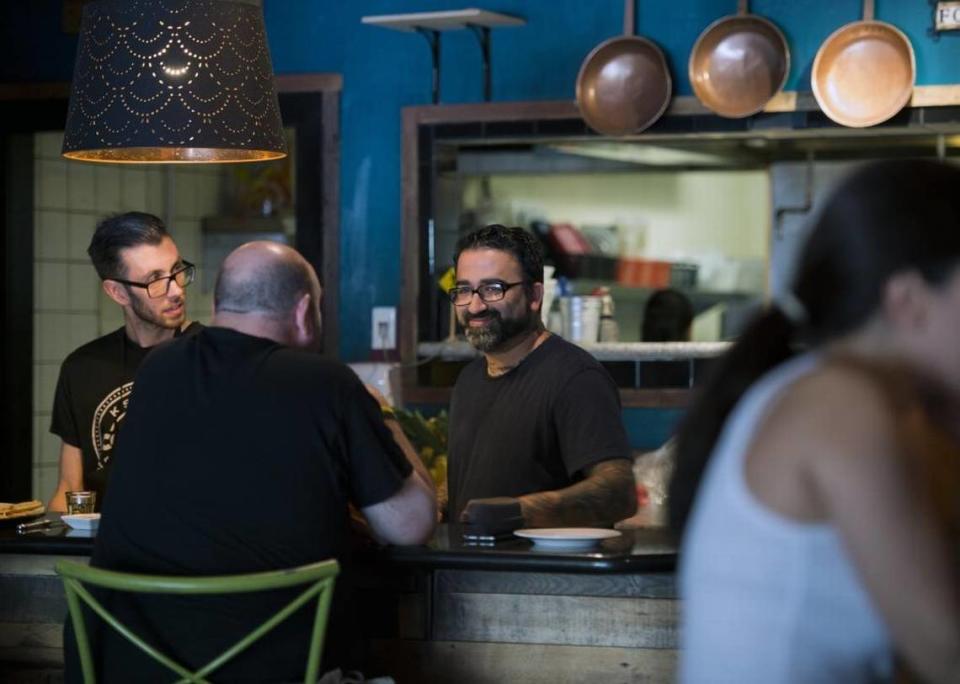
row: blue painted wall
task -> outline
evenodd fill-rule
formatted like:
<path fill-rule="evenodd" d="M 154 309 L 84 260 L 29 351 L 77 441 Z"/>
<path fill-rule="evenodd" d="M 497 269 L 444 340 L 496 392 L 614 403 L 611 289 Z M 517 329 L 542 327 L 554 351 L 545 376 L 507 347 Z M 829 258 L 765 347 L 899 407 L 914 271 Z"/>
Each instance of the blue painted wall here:
<path fill-rule="evenodd" d="M 493 31 L 493 95 L 495 100 L 572 99 L 578 65 L 595 44 L 621 31 L 623 3 L 619 0 L 495 0 L 479 3 L 456 0 L 264 0 L 264 13 L 276 73 L 335 72 L 343 73 L 341 201 L 342 218 L 341 347 L 345 361 L 368 358 L 370 307 L 398 304 L 400 273 L 400 111 L 403 106 L 429 103 L 430 95 L 430 59 L 425 40 L 419 36 L 362 25 L 361 16 L 480 6 L 525 17 L 526 26 Z M 61 0 L 31 0 L 0 2 L 0 81 L 62 81 L 70 79 L 76 39 L 60 32 Z M 859 17 L 861 0 L 753 0 L 751 9 L 774 20 L 786 34 L 793 55 L 788 89 L 808 89 L 810 68 L 817 48 L 832 30 Z M 677 94 L 690 94 L 685 60 L 698 34 L 710 21 L 735 10 L 736 0 L 640 0 L 636 28 L 662 45 L 672 65 Z M 933 15 L 929 0 L 877 0 L 877 17 L 893 22 L 906 32 L 916 50 L 919 84 L 960 83 L 960 36 L 952 33 L 936 41 L 927 34 Z M 479 50 L 471 33 L 457 32 L 444 35 L 442 94 L 443 103 L 477 102 L 482 96 Z"/>
<path fill-rule="evenodd" d="M 522 27 L 497 29 L 492 33 L 493 99 L 498 100 L 572 99 L 578 66 L 593 46 L 621 31 L 623 4 L 620 0 L 499 0 L 477 3 L 454 0 L 375 0 L 354 3 L 313 0 L 265 0 L 265 15 L 276 72 L 337 71 L 344 75 L 342 119 L 342 216 L 341 349 L 349 360 L 365 359 L 369 352 L 369 309 L 375 305 L 394 305 L 399 301 L 400 261 L 400 108 L 430 102 L 430 55 L 423 37 L 362 25 L 361 16 L 478 7 L 523 16 L 528 23 Z M 808 89 L 811 64 L 819 45 L 836 27 L 859 18 L 861 0 L 754 0 L 751 9 L 774 20 L 786 34 L 793 58 L 787 89 Z M 660 43 L 672 65 L 677 94 L 691 94 L 685 63 L 699 32 L 713 20 L 736 9 L 736 0 L 644 0 L 638 3 L 637 30 Z M 927 35 L 933 12 L 927 0 L 877 0 L 877 16 L 897 24 L 910 38 L 917 52 L 918 84 L 960 83 L 960 36 L 949 35 L 936 42 Z M 477 102 L 482 99 L 481 61 L 476 41 L 470 33 L 465 31 L 443 34 L 441 100 L 445 103 Z"/>
<path fill-rule="evenodd" d="M 497 29 L 492 36 L 493 97 L 496 101 L 573 99 L 575 78 L 582 59 L 597 43 L 621 32 L 623 4 L 620 0 L 494 0 L 474 3 L 457 0 L 264 0 L 264 14 L 276 73 L 335 72 L 343 74 L 341 198 L 341 349 L 344 360 L 365 360 L 369 355 L 371 306 L 398 304 L 400 276 L 400 108 L 430 102 L 430 55 L 424 38 L 361 24 L 361 16 L 464 8 L 471 5 L 521 16 L 528 22 L 524 27 Z M 65 81 L 70 80 L 77 38 L 61 33 L 62 0 L 10 0 L 0 3 L 0 82 Z M 773 20 L 785 32 L 793 59 L 786 89 L 808 91 L 810 70 L 818 46 L 837 26 L 858 19 L 862 0 L 753 0 L 750 9 Z M 736 0 L 638 0 L 637 30 L 662 45 L 672 66 L 676 94 L 691 94 L 685 63 L 697 36 L 711 21 L 735 10 Z M 960 83 L 960 34 L 949 34 L 936 41 L 927 33 L 933 18 L 929 0 L 877 0 L 877 17 L 894 23 L 907 33 L 915 49 L 919 85 Z M 479 50 L 472 35 L 463 31 L 444 34 L 442 61 L 442 103 L 478 102 L 483 98 Z M 665 441 L 680 414 L 678 410 L 624 409 L 624 419 L 633 448 L 651 449 Z"/>

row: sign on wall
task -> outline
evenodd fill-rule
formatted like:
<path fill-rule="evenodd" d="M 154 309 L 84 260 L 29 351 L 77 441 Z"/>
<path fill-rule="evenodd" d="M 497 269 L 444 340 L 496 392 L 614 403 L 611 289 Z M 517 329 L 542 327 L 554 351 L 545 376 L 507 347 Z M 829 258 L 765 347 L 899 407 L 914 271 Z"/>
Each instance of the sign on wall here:
<path fill-rule="evenodd" d="M 956 30 L 960 29 L 960 2 L 953 1 L 947 2 L 938 2 L 935 9 L 935 25 L 937 31 L 952 30 Z"/>

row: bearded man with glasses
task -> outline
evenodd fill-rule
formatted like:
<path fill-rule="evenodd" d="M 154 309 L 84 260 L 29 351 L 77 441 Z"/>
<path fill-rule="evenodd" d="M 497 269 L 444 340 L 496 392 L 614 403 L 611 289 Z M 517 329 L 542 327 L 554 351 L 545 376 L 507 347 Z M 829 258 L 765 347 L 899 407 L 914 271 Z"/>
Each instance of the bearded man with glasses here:
<path fill-rule="evenodd" d="M 123 310 L 124 324 L 121 328 L 81 346 L 69 355 L 62 364 L 56 390 L 50 431 L 61 438 L 59 485 L 48 503 L 48 510 L 64 512 L 66 491 L 88 490 L 97 492 L 97 510 L 102 502 L 118 434 L 126 412 L 136 370 L 151 348 L 184 333 L 197 331 L 201 325 L 186 322 L 186 288 L 193 280 L 196 267 L 183 259 L 161 220 L 151 214 L 131 212 L 110 217 L 98 223 L 87 252 L 102 282 L 103 292 Z"/>
<path fill-rule="evenodd" d="M 493 519 L 513 521 L 509 526 L 542 527 L 608 525 L 634 514 L 636 502 L 629 447 L 622 421 L 618 389 L 607 371 L 588 352 L 546 331 L 542 325 L 543 257 L 539 242 L 522 228 L 490 224 L 461 238 L 455 250 L 456 285 L 447 291 L 467 340 L 483 354 L 460 372 L 451 398 L 449 448 L 449 519 L 466 524 L 465 531 Z"/>

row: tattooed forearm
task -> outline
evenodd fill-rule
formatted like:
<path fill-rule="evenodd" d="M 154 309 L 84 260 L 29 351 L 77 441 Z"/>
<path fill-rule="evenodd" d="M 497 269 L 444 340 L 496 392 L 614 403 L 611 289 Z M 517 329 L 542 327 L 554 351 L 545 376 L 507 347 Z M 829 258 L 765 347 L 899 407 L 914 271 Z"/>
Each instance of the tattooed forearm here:
<path fill-rule="evenodd" d="M 520 501 L 525 525 L 529 527 L 608 525 L 633 515 L 636 510 L 636 499 L 634 481 L 631 465 L 627 459 L 600 462 L 589 469 L 584 480 L 564 489 L 531 494 L 520 497 Z"/>

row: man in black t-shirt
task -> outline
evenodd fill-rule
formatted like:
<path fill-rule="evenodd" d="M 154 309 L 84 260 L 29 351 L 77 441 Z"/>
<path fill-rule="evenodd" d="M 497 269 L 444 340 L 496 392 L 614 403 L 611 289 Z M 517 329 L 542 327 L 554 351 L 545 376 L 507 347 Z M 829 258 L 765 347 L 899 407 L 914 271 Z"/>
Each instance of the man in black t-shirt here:
<path fill-rule="evenodd" d="M 49 500 L 48 510 L 66 511 L 64 494 L 68 491 L 89 490 L 97 492 L 97 508 L 101 506 L 120 427 L 125 415 L 137 367 L 152 347 L 188 331 L 193 332 L 201 326 L 186 323 L 186 288 L 194 278 L 194 266 L 183 259 L 161 220 L 149 213 L 130 212 L 106 218 L 97 225 L 88 252 L 106 294 L 123 309 L 124 327 L 81 346 L 70 354 L 62 364 L 56 390 L 50 431 L 61 437 L 60 474 L 57 488 Z"/>
<path fill-rule="evenodd" d="M 281 244 L 260 242 L 244 245 L 227 257 L 217 280 L 213 324 L 194 335 L 158 348 L 141 364 L 91 561 L 96 566 L 146 574 L 215 575 L 275 570 L 333 558 L 345 562 L 350 502 L 362 511 L 375 536 L 386 543 L 418 544 L 430 537 L 435 521 L 435 494 L 430 476 L 412 449 L 398 446 L 400 427 L 393 419 L 385 421 L 379 405 L 348 366 L 322 357 L 314 349 L 320 335 L 319 284 L 312 268 L 297 252 Z M 277 592 L 221 598 L 111 597 L 110 607 L 124 622 L 180 661 L 200 666 L 284 604 Z M 306 608 L 213 676 L 219 681 L 302 679 L 312 615 Z M 170 675 L 109 630 L 104 630 L 100 650 L 104 681 L 125 681 L 134 672 L 138 681 L 167 681 Z M 341 595 L 335 602 L 329 632 L 332 640 L 342 634 Z M 327 665 L 338 665 L 345 652 L 327 643 Z M 336 585 L 345 588 L 350 574 L 345 569 Z"/>
<path fill-rule="evenodd" d="M 449 474 L 450 519 L 473 523 L 484 499 L 496 497 L 515 497 L 526 527 L 607 525 L 632 515 L 637 507 L 628 443 L 621 420 L 618 388 L 604 368 L 587 352 L 545 331 L 541 321 L 543 262 L 539 244 L 524 229 L 490 225 L 460 239 L 455 253 L 456 286 L 448 291 L 469 342 L 484 354 L 461 371 L 454 389 L 450 407 Z"/>

